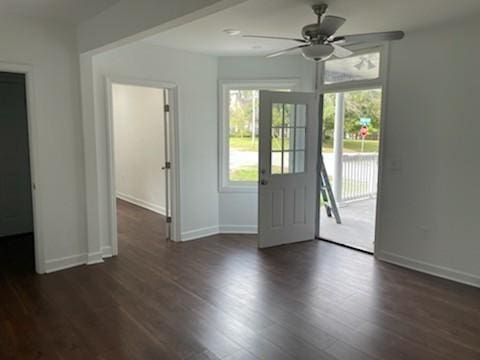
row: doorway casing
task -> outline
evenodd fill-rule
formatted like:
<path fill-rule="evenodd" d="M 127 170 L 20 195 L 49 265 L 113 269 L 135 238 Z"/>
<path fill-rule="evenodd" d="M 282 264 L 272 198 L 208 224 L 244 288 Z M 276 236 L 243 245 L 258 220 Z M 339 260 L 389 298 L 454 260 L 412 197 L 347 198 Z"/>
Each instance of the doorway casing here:
<path fill-rule="evenodd" d="M 114 256 L 118 255 L 118 243 L 116 205 L 115 157 L 114 150 L 113 95 L 112 88 L 114 84 L 137 86 L 166 90 L 168 94 L 169 115 L 169 119 L 166 137 L 168 138 L 169 161 L 171 162 L 170 175 L 169 197 L 171 212 L 171 240 L 176 241 L 180 241 L 180 191 L 178 133 L 178 107 L 177 99 L 178 89 L 175 83 L 132 78 L 117 76 L 108 76 L 105 78 L 106 88 L 107 114 L 107 128 L 108 194 L 109 198 L 108 207 L 108 215 L 110 226 L 110 236 L 111 254 L 104 254 L 104 256 Z M 160 167 L 165 164 L 159 164 Z"/>
<path fill-rule="evenodd" d="M 356 56 L 374 51 L 380 52 L 380 69 L 379 78 L 371 80 L 358 80 L 326 85 L 324 84 L 325 62 L 323 62 L 318 78 L 319 92 L 321 94 L 360 90 L 366 90 L 378 88 L 382 89 L 381 117 L 380 120 L 381 126 L 379 135 L 379 151 L 377 189 L 376 208 L 376 214 L 381 213 L 381 199 L 383 192 L 382 186 L 383 184 L 382 179 L 384 168 L 385 157 L 384 150 L 384 141 L 383 130 L 387 121 L 386 115 L 388 86 L 388 74 L 389 56 L 390 48 L 389 43 L 383 43 L 376 46 L 365 48 L 353 48 L 355 52 L 354 56 Z M 376 216 L 375 220 L 374 245 L 374 256 L 375 256 L 378 245 L 381 240 L 380 233 L 380 228 L 381 224 L 379 220 L 380 216 Z M 317 238 L 321 240 L 319 226 L 316 231 L 318 231 Z M 320 212 L 320 205 L 318 209 Z"/>
<path fill-rule="evenodd" d="M 0 62 L 0 71 L 5 72 L 21 74 L 25 75 L 26 102 L 27 112 L 29 146 L 30 164 L 30 172 L 32 191 L 33 221 L 35 262 L 35 271 L 40 274 L 45 273 L 46 269 L 45 262 L 45 244 L 43 236 L 42 208 L 41 201 L 41 186 L 38 186 L 38 170 L 40 166 L 39 162 L 38 139 L 39 137 L 35 104 L 34 91 L 34 70 L 32 65 L 13 63 L 6 63 Z"/>

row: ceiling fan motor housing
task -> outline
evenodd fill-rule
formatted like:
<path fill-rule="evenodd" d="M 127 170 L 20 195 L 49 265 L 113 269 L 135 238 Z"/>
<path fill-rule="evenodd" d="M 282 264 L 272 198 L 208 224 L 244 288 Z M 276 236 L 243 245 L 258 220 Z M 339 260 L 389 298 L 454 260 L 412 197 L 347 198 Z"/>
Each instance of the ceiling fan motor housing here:
<path fill-rule="evenodd" d="M 302 32 L 302 37 L 306 40 L 312 41 L 317 40 L 323 41 L 327 39 L 320 33 L 320 25 L 316 23 L 314 24 L 310 24 L 303 27 Z"/>

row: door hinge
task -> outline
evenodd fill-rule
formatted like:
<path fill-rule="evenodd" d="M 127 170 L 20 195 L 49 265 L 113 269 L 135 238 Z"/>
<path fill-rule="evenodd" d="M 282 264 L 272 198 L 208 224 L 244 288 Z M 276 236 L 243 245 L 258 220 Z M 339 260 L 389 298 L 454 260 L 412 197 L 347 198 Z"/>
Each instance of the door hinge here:
<path fill-rule="evenodd" d="M 164 107 L 164 112 L 170 112 L 170 106 L 167 104 L 165 104 Z"/>
<path fill-rule="evenodd" d="M 172 218 L 173 217 L 169 216 L 166 218 L 166 222 L 168 223 L 172 223 Z"/>
<path fill-rule="evenodd" d="M 171 167 L 171 162 L 167 161 L 165 164 L 165 169 L 170 169 Z"/>

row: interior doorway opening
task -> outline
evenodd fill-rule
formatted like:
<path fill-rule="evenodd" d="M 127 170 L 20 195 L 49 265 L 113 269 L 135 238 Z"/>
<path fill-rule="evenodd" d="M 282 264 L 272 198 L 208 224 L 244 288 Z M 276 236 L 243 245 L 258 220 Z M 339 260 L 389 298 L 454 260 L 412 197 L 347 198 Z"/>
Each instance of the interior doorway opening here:
<path fill-rule="evenodd" d="M 323 140 L 322 153 L 324 165 L 333 197 L 322 197 L 320 213 L 320 238 L 370 253 L 374 252 L 378 180 L 379 168 L 380 132 L 382 113 L 382 87 L 329 93 L 324 95 L 323 130 Z M 333 211 L 328 211 L 336 205 L 338 214 Z"/>
<path fill-rule="evenodd" d="M 21 268 L 21 270 L 34 271 L 35 267 L 33 204 L 30 158 L 29 129 L 27 103 L 26 78 L 25 74 L 5 72 L 0 72 L 0 157 L 2 166 L 0 168 L 0 260 L 2 267 L 15 268 Z"/>
<path fill-rule="evenodd" d="M 118 238 L 134 239 L 142 235 L 142 228 L 150 228 L 157 236 L 157 240 L 171 240 L 172 206 L 172 151 L 171 132 L 172 90 L 161 86 L 144 85 L 137 83 L 111 81 L 109 85 L 110 95 L 110 129 L 112 204 L 112 240 L 113 256 L 118 254 Z M 131 216 L 136 217 L 133 223 Z M 121 221 L 127 217 L 129 221 Z"/>

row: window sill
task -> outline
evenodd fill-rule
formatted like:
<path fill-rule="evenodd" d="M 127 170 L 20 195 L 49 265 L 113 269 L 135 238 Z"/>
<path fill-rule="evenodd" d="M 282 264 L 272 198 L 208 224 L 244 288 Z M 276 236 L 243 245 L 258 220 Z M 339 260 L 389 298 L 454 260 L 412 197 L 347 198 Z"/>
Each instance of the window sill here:
<path fill-rule="evenodd" d="M 233 183 L 230 183 L 228 184 L 220 187 L 219 192 L 222 193 L 258 193 L 258 184 L 256 183 L 237 184 Z"/>

